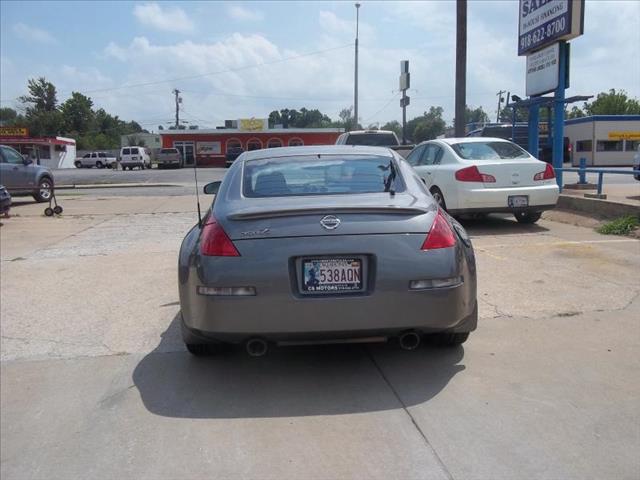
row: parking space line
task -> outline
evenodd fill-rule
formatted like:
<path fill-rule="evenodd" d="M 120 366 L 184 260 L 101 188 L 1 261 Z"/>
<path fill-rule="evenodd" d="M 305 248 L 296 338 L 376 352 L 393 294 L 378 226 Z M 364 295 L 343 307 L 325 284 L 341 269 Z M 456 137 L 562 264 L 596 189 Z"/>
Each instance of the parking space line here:
<path fill-rule="evenodd" d="M 401 406 L 405 413 L 409 418 L 430 451 L 433 455 L 443 472 L 449 480 L 454 480 L 453 476 L 437 452 L 428 439 L 426 435 L 410 412 L 398 393 L 375 359 L 369 348 L 365 346 L 364 348 L 370 360 Z"/>

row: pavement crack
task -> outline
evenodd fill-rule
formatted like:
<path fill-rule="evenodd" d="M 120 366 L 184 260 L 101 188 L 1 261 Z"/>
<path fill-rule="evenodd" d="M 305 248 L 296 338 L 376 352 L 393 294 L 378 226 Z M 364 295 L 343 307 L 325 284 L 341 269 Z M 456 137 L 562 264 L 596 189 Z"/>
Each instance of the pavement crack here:
<path fill-rule="evenodd" d="M 395 388 L 387 377 L 369 349 L 365 347 L 365 350 L 369 358 L 378 372 L 401 406 L 407 416 L 408 416 L 414 427 L 422 438 L 428 450 L 432 453 L 441 469 L 449 480 L 454 480 L 453 476 L 429 440 L 425 433 L 418 424 Z"/>

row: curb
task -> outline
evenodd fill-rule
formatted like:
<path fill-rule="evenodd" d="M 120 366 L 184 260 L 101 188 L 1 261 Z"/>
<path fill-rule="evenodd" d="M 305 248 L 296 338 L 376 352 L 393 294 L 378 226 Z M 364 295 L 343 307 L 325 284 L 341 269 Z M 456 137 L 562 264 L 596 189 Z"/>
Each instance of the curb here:
<path fill-rule="evenodd" d="M 85 189 L 119 188 L 162 187 L 179 187 L 182 185 L 173 184 L 151 183 L 126 183 L 124 184 L 78 184 L 60 185 L 56 185 L 54 189 L 58 190 Z"/>
<path fill-rule="evenodd" d="M 610 201 L 566 195 L 560 194 L 557 204 L 557 208 L 567 210 L 590 214 L 596 214 L 606 218 L 615 218 L 628 215 L 634 215 L 640 217 L 640 206 L 626 204 Z"/>

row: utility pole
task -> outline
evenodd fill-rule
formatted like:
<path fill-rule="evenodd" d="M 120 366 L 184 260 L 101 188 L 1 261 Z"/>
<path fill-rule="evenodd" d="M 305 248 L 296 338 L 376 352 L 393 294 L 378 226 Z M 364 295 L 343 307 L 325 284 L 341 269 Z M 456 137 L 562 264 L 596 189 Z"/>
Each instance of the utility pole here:
<path fill-rule="evenodd" d="M 179 106 L 180 100 L 181 100 L 179 96 L 180 92 L 178 89 L 174 89 L 173 92 L 175 96 L 175 130 L 179 129 L 179 124 L 180 126 L 179 119 Z"/>
<path fill-rule="evenodd" d="M 359 9 L 361 5 L 360 3 L 355 3 L 356 11 L 356 27 L 355 50 L 355 66 L 354 99 L 354 128 L 357 129 L 358 121 L 358 47 L 359 25 Z"/>
<path fill-rule="evenodd" d="M 465 120 L 466 98 L 466 67 L 467 45 L 467 0 L 457 0 L 456 7 L 456 67 L 455 90 L 455 137 L 465 137 Z"/>
<path fill-rule="evenodd" d="M 501 106 L 503 98 L 502 95 L 507 92 L 505 91 L 501 90 L 497 93 L 498 99 L 498 106 L 496 118 L 496 123 L 499 123 L 500 113 Z"/>

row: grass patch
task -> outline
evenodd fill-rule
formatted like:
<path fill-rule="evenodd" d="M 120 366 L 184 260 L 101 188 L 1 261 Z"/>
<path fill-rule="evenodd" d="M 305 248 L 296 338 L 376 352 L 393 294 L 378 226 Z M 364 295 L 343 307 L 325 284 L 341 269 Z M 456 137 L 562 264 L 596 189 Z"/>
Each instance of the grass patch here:
<path fill-rule="evenodd" d="M 640 223 L 637 217 L 632 215 L 621 217 L 606 223 L 596 229 L 598 233 L 610 235 L 628 235 L 636 229 L 640 224 Z"/>

